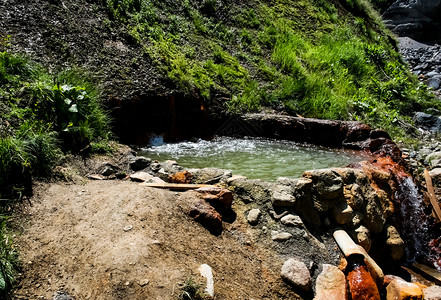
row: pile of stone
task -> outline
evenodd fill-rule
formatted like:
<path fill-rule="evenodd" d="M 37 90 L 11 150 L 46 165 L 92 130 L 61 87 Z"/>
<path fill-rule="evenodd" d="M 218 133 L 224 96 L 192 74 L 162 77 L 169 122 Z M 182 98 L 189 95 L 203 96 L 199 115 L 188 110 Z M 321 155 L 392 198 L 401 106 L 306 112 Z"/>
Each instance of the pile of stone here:
<path fill-rule="evenodd" d="M 406 37 L 404 38 L 399 38 L 399 46 L 400 52 L 403 57 L 408 63 L 413 73 L 438 95 L 441 95 L 441 45 L 436 45 L 430 46 L 415 41 Z"/>

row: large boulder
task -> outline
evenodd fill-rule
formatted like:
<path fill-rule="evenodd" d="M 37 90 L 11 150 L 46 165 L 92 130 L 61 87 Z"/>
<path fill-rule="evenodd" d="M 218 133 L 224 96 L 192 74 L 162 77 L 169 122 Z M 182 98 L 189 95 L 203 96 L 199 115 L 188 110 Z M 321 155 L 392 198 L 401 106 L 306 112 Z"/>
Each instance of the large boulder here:
<path fill-rule="evenodd" d="M 416 112 L 413 119 L 416 125 L 420 127 L 433 133 L 440 133 L 441 131 L 441 118 L 439 117 L 428 114 L 421 112 Z"/>
<path fill-rule="evenodd" d="M 441 40 L 441 34 L 439 31 L 439 27 L 441 24 L 440 16 L 441 16 L 441 0 L 396 0 L 383 14 L 383 18 L 387 27 L 396 33 L 401 36 L 407 36 L 422 41 L 432 41 Z"/>

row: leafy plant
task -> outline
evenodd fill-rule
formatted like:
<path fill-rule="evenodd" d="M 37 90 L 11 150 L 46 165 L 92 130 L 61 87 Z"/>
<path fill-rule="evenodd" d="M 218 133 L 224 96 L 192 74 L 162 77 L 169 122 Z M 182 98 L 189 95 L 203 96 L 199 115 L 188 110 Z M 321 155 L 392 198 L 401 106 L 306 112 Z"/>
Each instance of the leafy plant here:
<path fill-rule="evenodd" d="M 15 281 L 15 276 L 16 270 L 18 266 L 18 255 L 17 251 L 14 247 L 10 235 L 7 233 L 6 224 L 7 219 L 3 216 L 0 216 L 0 296 L 6 296 L 7 292 L 11 289 Z"/>
<path fill-rule="evenodd" d="M 200 300 L 209 299 L 209 298 L 205 293 L 200 291 L 203 286 L 203 285 L 200 284 L 194 281 L 193 277 L 188 277 L 182 285 L 180 289 L 181 289 L 181 292 L 179 296 L 179 299 L 186 300 Z"/>

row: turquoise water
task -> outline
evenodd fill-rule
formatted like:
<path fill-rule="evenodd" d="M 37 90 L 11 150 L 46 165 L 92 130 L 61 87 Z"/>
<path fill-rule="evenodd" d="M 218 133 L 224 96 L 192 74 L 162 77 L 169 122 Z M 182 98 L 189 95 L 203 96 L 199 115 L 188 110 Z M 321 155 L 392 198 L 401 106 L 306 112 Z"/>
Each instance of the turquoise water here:
<path fill-rule="evenodd" d="M 274 181 L 279 177 L 288 177 L 295 178 L 300 177 L 305 170 L 335 167 L 343 167 L 355 162 L 363 160 L 368 158 L 367 154 L 357 151 L 339 150 L 297 143 L 289 141 L 257 138 L 243 138 L 217 137 L 211 141 L 199 140 L 190 142 L 164 143 L 161 137 L 152 138 L 150 145 L 142 149 L 139 154 L 158 161 L 173 160 L 177 161 L 179 165 L 189 168 L 195 168 L 214 167 L 231 170 L 234 175 L 241 175 L 255 179 L 262 179 L 268 181 Z"/>

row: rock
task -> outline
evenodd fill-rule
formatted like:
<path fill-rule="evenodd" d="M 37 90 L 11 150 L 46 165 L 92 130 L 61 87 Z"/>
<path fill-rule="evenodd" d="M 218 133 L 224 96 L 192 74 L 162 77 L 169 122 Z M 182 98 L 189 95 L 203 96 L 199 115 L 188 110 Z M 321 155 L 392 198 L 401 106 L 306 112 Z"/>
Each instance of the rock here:
<path fill-rule="evenodd" d="M 272 197 L 272 201 L 273 207 L 293 207 L 295 204 L 296 199 L 295 198 L 293 194 L 293 190 L 290 186 L 282 185 L 276 185 L 273 189 Z"/>
<path fill-rule="evenodd" d="M 433 78 L 430 78 L 427 82 L 427 86 L 430 88 L 435 89 L 435 90 L 440 88 L 441 83 L 441 79 L 437 77 Z"/>
<path fill-rule="evenodd" d="M 138 281 L 138 285 L 142 287 L 143 287 L 149 284 L 150 280 L 148 279 L 142 279 Z"/>
<path fill-rule="evenodd" d="M 370 248 L 371 248 L 372 242 L 370 238 L 370 233 L 368 229 L 365 226 L 361 225 L 359 227 L 354 230 L 355 234 L 355 239 L 356 243 L 363 247 L 366 251 L 367 252 L 369 252 Z"/>
<path fill-rule="evenodd" d="M 386 300 L 423 300 L 424 298 L 423 293 L 419 286 L 413 283 L 410 283 L 400 279 L 394 279 L 387 285 L 386 289 L 387 293 Z"/>
<path fill-rule="evenodd" d="M 53 300 L 74 300 L 74 298 L 70 296 L 70 295 L 66 293 L 61 291 L 57 291 L 54 295 Z"/>
<path fill-rule="evenodd" d="M 344 202 L 339 205 L 334 207 L 332 210 L 332 215 L 336 223 L 341 225 L 351 223 L 354 213 L 353 209 L 346 203 L 345 204 Z"/>
<path fill-rule="evenodd" d="M 311 179 L 313 182 L 313 187 L 319 198 L 326 200 L 334 199 L 343 196 L 343 181 L 341 177 L 338 173 L 331 169 L 317 169 L 319 170 L 306 171 L 303 173 L 303 177 Z M 324 207 L 326 212 L 328 207 Z"/>
<path fill-rule="evenodd" d="M 441 168 L 439 167 L 437 167 L 430 171 L 429 170 L 429 175 L 430 175 L 434 184 L 434 185 L 438 186 L 441 182 Z"/>
<path fill-rule="evenodd" d="M 88 174 L 87 177 L 88 178 L 92 180 L 102 180 L 106 179 L 103 175 L 99 174 Z"/>
<path fill-rule="evenodd" d="M 186 171 L 182 171 L 184 172 L 177 172 L 173 174 L 168 176 L 168 182 L 171 183 L 181 183 L 185 184 L 190 183 L 193 177 L 193 176 L 190 172 Z"/>
<path fill-rule="evenodd" d="M 123 230 L 123 231 L 127 232 L 133 229 L 133 226 L 132 225 L 128 225 L 124 227 Z"/>
<path fill-rule="evenodd" d="M 281 223 L 288 226 L 302 226 L 304 225 L 303 222 L 299 216 L 291 214 L 289 214 L 281 218 Z"/>
<path fill-rule="evenodd" d="M 139 171 L 144 169 L 150 166 L 151 162 L 151 159 L 145 157 L 139 156 L 140 157 L 135 157 L 130 160 L 129 163 L 130 168 L 134 171 Z"/>
<path fill-rule="evenodd" d="M 210 297 L 214 297 L 214 282 L 212 268 L 207 264 L 202 264 L 198 269 L 201 275 L 206 278 L 206 287 L 205 291 Z"/>
<path fill-rule="evenodd" d="M 100 169 L 100 174 L 107 177 L 108 176 L 112 175 L 116 173 L 118 169 L 118 167 L 112 164 L 108 163 L 104 163 L 99 169 Z"/>
<path fill-rule="evenodd" d="M 178 199 L 178 204 L 182 209 L 185 213 L 198 222 L 212 233 L 217 235 L 221 233 L 222 229 L 222 216 L 206 201 L 197 197 L 195 194 L 196 193 L 188 192 Z"/>
<path fill-rule="evenodd" d="M 423 289 L 424 299 L 427 300 L 441 300 L 441 286 L 435 285 L 433 285 L 429 287 Z"/>
<path fill-rule="evenodd" d="M 263 205 L 267 202 L 271 200 L 271 190 L 272 184 L 263 181 L 258 179 L 247 179 L 239 178 L 230 182 L 230 185 L 233 189 L 234 194 L 238 196 L 240 200 L 241 200 L 245 203 L 256 202 Z"/>
<path fill-rule="evenodd" d="M 306 291 L 309 291 L 311 287 L 311 278 L 310 273 L 305 263 L 295 258 L 291 258 L 284 262 L 281 271 L 281 275 L 283 279 L 287 281 L 294 286 L 302 289 Z"/>
<path fill-rule="evenodd" d="M 205 168 L 201 169 L 190 169 L 189 171 L 193 174 L 193 178 L 191 182 L 191 183 L 202 184 L 215 184 L 221 182 L 226 182 L 230 177 L 231 179 L 232 175 L 231 171 L 217 168 Z"/>
<path fill-rule="evenodd" d="M 273 231 L 271 233 L 271 237 L 273 241 L 285 241 L 291 238 L 292 236 L 293 235 L 287 232 L 283 232 Z"/>
<path fill-rule="evenodd" d="M 314 300 L 344 300 L 348 299 L 346 288 L 346 280 L 345 275 L 338 267 L 324 263 L 322 272 L 318 276 L 316 280 L 316 284 L 315 295 Z"/>
<path fill-rule="evenodd" d="M 252 225 L 256 225 L 257 224 L 259 219 L 261 215 L 261 213 L 260 209 L 256 209 L 258 208 L 254 209 L 251 209 L 248 213 L 247 217 L 247 221 Z"/>
<path fill-rule="evenodd" d="M 420 127 L 433 133 L 440 133 L 441 131 L 441 119 L 438 117 L 421 112 L 416 112 L 413 119 L 414 120 L 416 125 Z"/>
<path fill-rule="evenodd" d="M 402 259 L 404 255 L 405 251 L 405 245 L 397 230 L 394 226 L 390 225 L 386 225 L 386 244 L 388 247 L 390 251 L 390 255 L 392 259 L 396 261 Z"/>
<path fill-rule="evenodd" d="M 435 167 L 441 159 L 441 151 L 439 151 L 431 153 L 425 157 L 425 163 L 431 166 L 431 167 Z"/>
<path fill-rule="evenodd" d="M 219 187 L 211 186 L 213 187 L 204 187 L 194 190 L 197 192 L 201 194 L 203 199 L 207 201 L 215 207 L 219 207 L 223 209 L 231 209 L 231 208 L 233 201 L 233 195 L 231 191 L 230 190 Z"/>
<path fill-rule="evenodd" d="M 141 172 L 137 172 L 129 176 L 129 178 L 133 181 L 137 182 L 156 183 L 165 183 L 165 181 L 146 172 L 140 171 Z"/>
<path fill-rule="evenodd" d="M 441 35 L 438 30 L 440 25 L 439 14 L 441 7 L 441 2 L 438 0 L 415 0 L 411 1 L 407 0 L 396 0 L 383 14 L 383 18 L 386 26 L 400 36 L 410 37 L 417 40 L 424 41 L 441 40 Z"/>

